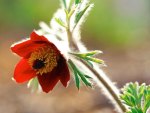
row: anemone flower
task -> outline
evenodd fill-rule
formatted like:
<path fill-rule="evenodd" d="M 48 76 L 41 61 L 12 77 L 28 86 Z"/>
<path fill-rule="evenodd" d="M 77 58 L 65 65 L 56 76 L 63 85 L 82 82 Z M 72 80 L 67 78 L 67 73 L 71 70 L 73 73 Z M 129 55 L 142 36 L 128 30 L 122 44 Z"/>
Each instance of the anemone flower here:
<path fill-rule="evenodd" d="M 66 87 L 68 82 L 70 79 L 70 75 L 66 59 L 65 58 L 54 44 L 47 39 L 46 37 L 38 35 L 35 31 L 33 31 L 30 36 L 30 38 L 26 40 L 15 44 L 11 46 L 11 50 L 15 53 L 21 57 L 22 57 L 18 64 L 16 66 L 14 72 L 14 80 L 18 83 L 22 83 L 26 82 L 35 77 L 37 77 L 40 85 L 41 85 L 43 91 L 47 93 L 53 89 L 54 87 L 58 82 L 60 80 L 64 87 L 65 86 Z"/>

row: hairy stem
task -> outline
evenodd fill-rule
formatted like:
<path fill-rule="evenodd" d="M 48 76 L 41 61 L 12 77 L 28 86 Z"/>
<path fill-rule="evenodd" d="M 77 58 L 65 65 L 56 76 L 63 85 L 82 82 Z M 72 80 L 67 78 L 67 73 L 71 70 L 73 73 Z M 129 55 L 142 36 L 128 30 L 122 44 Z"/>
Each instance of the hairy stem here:
<path fill-rule="evenodd" d="M 85 62 L 82 60 L 81 62 L 95 75 L 101 84 L 105 87 L 107 91 L 111 96 L 113 100 L 114 100 L 117 105 L 117 107 L 119 107 L 122 112 L 126 112 L 126 108 L 125 107 L 122 103 L 119 98 L 119 95 L 116 93 L 120 91 L 116 91 L 118 90 L 114 84 L 108 79 L 107 78 L 106 79 L 107 75 L 101 71 L 101 73 L 97 71 L 99 70 L 97 69 L 95 69 L 90 66 Z M 103 76 L 100 75 L 103 74 Z"/>
<path fill-rule="evenodd" d="M 110 95 L 111 99 L 115 100 L 114 101 L 117 105 L 118 110 L 119 110 L 123 113 L 127 111 L 126 107 L 124 106 L 119 98 L 119 91 L 116 86 L 111 82 L 113 81 L 110 81 L 105 73 L 101 70 L 99 68 L 95 69 L 88 65 L 85 61 L 81 60 L 82 63 L 95 75 L 99 83 L 103 85 L 105 89 L 108 93 Z M 76 42 L 75 43 L 73 39 L 72 32 L 71 33 L 70 29 L 65 30 L 67 31 L 67 34 L 70 47 L 71 47 L 75 50 L 79 51 L 78 44 Z"/>
<path fill-rule="evenodd" d="M 68 38 L 69 47 L 71 47 L 76 50 L 79 50 L 78 47 L 74 41 L 72 37 L 71 39 L 72 35 L 69 28 L 67 29 L 66 30 Z"/>

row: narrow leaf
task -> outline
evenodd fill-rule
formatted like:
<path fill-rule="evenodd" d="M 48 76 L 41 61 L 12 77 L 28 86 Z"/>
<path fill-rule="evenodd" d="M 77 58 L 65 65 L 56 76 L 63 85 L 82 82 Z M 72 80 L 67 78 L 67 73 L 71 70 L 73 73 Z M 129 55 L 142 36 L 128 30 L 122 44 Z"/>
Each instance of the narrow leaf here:
<path fill-rule="evenodd" d="M 69 53 L 77 56 L 85 57 L 86 56 L 93 56 L 97 54 L 102 53 L 102 51 L 96 50 L 92 51 L 90 51 L 82 53 Z"/>
<path fill-rule="evenodd" d="M 132 113 L 138 113 L 138 112 L 135 108 L 131 108 Z"/>
<path fill-rule="evenodd" d="M 75 23 L 77 24 L 86 11 L 89 7 L 91 5 L 88 5 L 84 8 L 85 9 L 77 13 L 75 19 Z"/>
<path fill-rule="evenodd" d="M 76 5 L 80 3 L 82 1 L 80 0 L 75 0 L 75 3 Z"/>
<path fill-rule="evenodd" d="M 62 0 L 63 5 L 66 10 L 67 8 L 66 0 Z"/>
<path fill-rule="evenodd" d="M 80 86 L 80 82 L 77 72 L 74 72 L 75 78 L 76 86 L 78 89 L 79 91 Z"/>
<path fill-rule="evenodd" d="M 80 85 L 80 81 L 79 76 L 83 82 L 86 86 L 88 86 L 92 87 L 92 85 L 89 81 L 88 79 L 90 78 L 91 80 L 91 77 L 85 74 L 79 70 L 73 62 L 69 59 L 68 61 L 70 65 L 70 66 L 72 69 L 75 77 L 76 83 L 77 88 L 79 89 Z"/>
<path fill-rule="evenodd" d="M 129 106 L 127 107 L 129 108 L 127 112 L 132 113 L 147 113 L 147 112 L 150 107 L 150 87 L 145 85 L 145 83 L 140 85 L 138 84 L 140 83 L 136 82 L 134 83 L 130 83 L 126 84 L 126 86 L 124 87 L 122 91 L 123 91 L 123 94 L 121 94 L 120 99 L 123 100 L 123 104 L 124 103 Z"/>
<path fill-rule="evenodd" d="M 97 54 L 102 53 L 102 51 L 96 50 L 95 51 L 91 51 L 86 53 L 85 52 L 86 56 L 92 56 Z"/>
<path fill-rule="evenodd" d="M 93 68 L 93 65 L 90 61 L 86 60 L 87 64 Z"/>
<path fill-rule="evenodd" d="M 90 79 L 91 79 L 93 78 L 87 75 L 83 75 L 87 78 Z"/>
<path fill-rule="evenodd" d="M 55 21 L 61 26 L 66 28 L 66 26 L 64 22 L 59 18 L 55 18 Z"/>
<path fill-rule="evenodd" d="M 144 106 L 144 111 L 146 112 L 150 106 L 150 98 L 149 100 L 145 100 L 147 101 L 145 105 Z"/>
<path fill-rule="evenodd" d="M 140 113 L 136 110 L 138 109 L 132 108 L 131 109 L 132 113 Z"/>
<path fill-rule="evenodd" d="M 92 87 L 91 83 L 87 80 L 85 76 L 80 72 L 78 73 L 83 82 L 86 86 L 88 86 Z"/>
<path fill-rule="evenodd" d="M 104 61 L 103 60 L 91 57 L 87 57 L 84 59 L 89 60 L 100 64 L 104 64 Z"/>
<path fill-rule="evenodd" d="M 27 85 L 29 89 L 30 88 L 31 88 L 33 92 L 34 91 L 38 90 L 39 85 L 38 80 L 37 78 L 34 78 L 30 80 Z"/>
<path fill-rule="evenodd" d="M 68 8 L 69 13 L 73 5 L 74 0 L 70 0 Z"/>

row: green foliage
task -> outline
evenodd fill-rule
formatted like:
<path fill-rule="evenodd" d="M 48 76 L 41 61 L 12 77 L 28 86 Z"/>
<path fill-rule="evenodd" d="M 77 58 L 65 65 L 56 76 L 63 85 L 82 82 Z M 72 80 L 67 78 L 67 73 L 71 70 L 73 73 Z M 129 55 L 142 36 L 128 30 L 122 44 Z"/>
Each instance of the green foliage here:
<path fill-rule="evenodd" d="M 37 78 L 35 78 L 31 79 L 28 83 L 28 87 L 32 89 L 32 91 L 37 91 L 39 87 L 39 83 Z"/>
<path fill-rule="evenodd" d="M 62 0 L 63 5 L 66 10 L 67 8 L 66 0 Z"/>
<path fill-rule="evenodd" d="M 90 6 L 90 4 L 89 4 L 82 10 L 77 12 L 76 16 L 75 17 L 75 24 L 74 28 L 75 28 L 85 13 Z"/>
<path fill-rule="evenodd" d="M 92 87 L 92 85 L 89 79 L 91 79 L 91 77 L 85 74 L 74 64 L 72 60 L 69 60 L 68 62 L 71 69 L 75 77 L 76 86 L 79 90 L 80 86 L 80 80 L 87 86 Z"/>
<path fill-rule="evenodd" d="M 142 30 L 137 30 L 140 29 L 140 26 L 143 26 L 144 29 L 148 29 L 146 28 L 146 24 L 149 21 L 143 21 L 143 17 L 142 19 L 140 15 L 147 16 L 142 12 L 146 12 L 145 11 L 141 9 L 139 13 L 137 10 L 137 13 L 129 12 L 126 10 L 128 10 L 127 6 L 126 8 L 124 7 L 126 11 L 128 12 L 124 13 L 124 10 L 119 10 L 122 9 L 123 4 L 124 3 L 120 2 L 122 4 L 119 4 L 116 6 L 120 8 L 116 8 L 118 9 L 113 8 L 115 4 L 113 3 L 118 3 L 118 2 L 118 1 L 104 0 L 93 0 L 94 4 L 94 11 L 93 9 L 91 15 L 89 15 L 88 20 L 85 24 L 83 28 L 84 29 L 86 29 L 82 34 L 90 38 L 90 37 L 94 37 L 96 38 L 106 46 L 110 46 L 110 45 L 117 48 L 119 47 L 123 47 L 124 46 L 130 48 L 129 45 L 130 44 L 132 45 L 140 42 L 146 38 Z M 149 4 L 147 1 L 149 0 L 143 0 L 141 1 L 145 4 Z M 89 31 L 91 32 L 91 36 L 87 31 L 88 30 Z M 139 37 L 138 38 L 138 33 L 141 36 Z M 129 5 L 131 1 L 128 1 Z M 136 5 L 132 7 L 134 9 Z M 145 19 L 149 19 L 147 18 L 145 17 Z M 136 33 L 133 31 L 137 31 Z M 118 11 L 117 13 L 115 12 Z"/>
<path fill-rule="evenodd" d="M 100 64 L 104 64 L 104 61 L 100 59 L 96 58 L 94 58 L 95 55 L 103 52 L 96 50 L 95 51 L 91 51 L 84 53 L 69 53 L 71 54 L 86 61 L 89 65 L 93 67 L 92 63 L 91 62 L 99 63 Z"/>
<path fill-rule="evenodd" d="M 64 22 L 59 18 L 55 18 L 55 21 L 61 26 L 66 28 L 66 26 Z"/>
<path fill-rule="evenodd" d="M 39 0 L 18 0 L 12 1 L 4 0 L 0 0 L 0 13 L 4 15 L 0 17 L 0 24 L 1 24 L 0 28 L 2 28 L 6 26 L 15 28 L 17 29 L 21 27 L 19 26 L 23 26 L 20 28 L 22 28 L 26 31 L 30 32 L 33 28 L 34 27 L 38 28 L 38 24 L 37 23 L 42 20 L 48 22 L 49 22 L 49 17 L 51 17 L 53 12 L 55 11 L 59 2 L 58 0 L 52 1 L 53 0 L 45 1 L 46 2 Z M 50 4 L 54 4 L 52 5 L 50 6 Z M 49 9 L 50 8 L 50 10 L 46 10 Z"/>
<path fill-rule="evenodd" d="M 125 104 L 128 106 L 129 110 L 128 109 L 127 113 L 147 113 L 148 108 L 149 110 L 150 104 L 150 86 L 146 86 L 145 84 L 140 85 L 136 82 L 137 83 L 130 83 L 126 85 L 125 86 L 122 91 L 123 91 L 123 92 L 120 97 L 124 103 Z"/>
<path fill-rule="evenodd" d="M 74 25 L 73 29 L 76 28 L 76 27 L 81 19 L 81 18 L 85 16 L 84 15 L 88 14 L 86 12 L 91 5 L 91 4 L 86 3 L 86 5 L 83 5 L 85 1 L 82 2 L 82 0 L 71 0 L 67 1 L 63 0 L 63 5 L 65 6 L 65 4 L 69 4 L 69 6 L 66 6 L 66 8 L 62 10 L 64 10 L 66 14 L 67 19 L 66 17 L 66 24 L 67 22 L 69 26 L 70 22 L 70 20 L 72 16 L 74 16 L 76 17 L 72 19 L 74 19 L 73 22 L 74 20 Z M 75 15 L 72 14 L 76 13 L 75 14 Z M 61 24 L 60 24 L 61 26 L 63 25 Z"/>
<path fill-rule="evenodd" d="M 75 0 L 75 4 L 79 4 L 81 1 L 82 0 Z"/>
<path fill-rule="evenodd" d="M 93 10 L 92 11 L 91 15 L 89 15 L 88 20 L 85 24 L 82 29 L 87 29 L 82 31 L 82 35 L 87 39 L 92 37 L 93 41 L 96 37 L 103 45 L 107 46 L 113 44 L 113 46 L 117 47 L 121 47 L 126 44 L 128 45 L 125 47 L 129 47 L 128 43 L 129 44 L 134 44 L 138 42 L 144 41 L 145 37 L 146 38 L 144 34 L 147 34 L 144 32 L 149 30 L 148 29 L 147 25 L 149 25 L 148 15 L 144 15 L 148 13 L 143 13 L 149 11 L 149 0 L 141 0 L 141 4 L 144 8 L 140 12 L 132 14 L 128 12 L 124 13 L 118 9 L 120 6 L 117 3 L 117 9 L 113 7 L 115 6 L 118 1 L 103 0 L 92 0 L 92 1 L 95 5 Z M 47 22 L 45 23 L 49 23 L 50 16 L 51 18 L 52 16 L 54 11 L 58 8 L 59 0 L 44 0 L 46 1 L 38 0 L 0 0 L 0 14 L 4 14 L 0 18 L 0 23 L 1 33 L 5 27 L 10 28 L 15 28 L 17 29 L 21 27 L 25 32 L 30 31 L 34 28 L 32 27 L 38 28 L 38 24 L 37 24 L 40 20 Z M 115 13 L 117 12 L 115 11 L 119 12 L 121 13 Z M 66 0 L 66 2 L 68 1 L 70 0 Z M 71 0 L 74 1 L 76 0 Z M 145 4 L 144 6 L 142 5 Z"/>

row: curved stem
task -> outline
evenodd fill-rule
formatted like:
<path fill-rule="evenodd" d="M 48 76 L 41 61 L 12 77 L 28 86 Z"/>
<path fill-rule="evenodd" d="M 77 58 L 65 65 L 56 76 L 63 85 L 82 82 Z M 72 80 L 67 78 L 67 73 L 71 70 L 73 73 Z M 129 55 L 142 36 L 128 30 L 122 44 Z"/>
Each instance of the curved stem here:
<path fill-rule="evenodd" d="M 100 83 L 104 86 L 105 90 L 107 90 L 107 91 L 111 97 L 117 105 L 118 109 L 120 109 L 120 110 L 122 113 L 127 111 L 126 107 L 124 106 L 119 98 L 119 91 L 116 87 L 112 82 L 112 81 L 109 80 L 106 74 L 101 71 L 98 70 L 100 70 L 99 68 L 95 69 L 88 65 L 85 61 L 81 60 L 82 63 L 94 74 L 99 82 Z M 74 42 L 72 34 L 70 30 L 70 29 L 65 30 L 67 31 L 67 35 L 69 40 L 67 41 L 69 41 L 69 45 L 74 49 L 78 51 L 79 51 L 79 49 L 77 43 Z M 103 73 L 103 77 L 102 75 Z"/>
<path fill-rule="evenodd" d="M 122 112 L 126 112 L 126 108 L 125 107 L 122 103 L 119 98 L 119 95 L 116 93 L 120 91 L 115 91 L 118 90 L 114 84 L 108 79 L 106 79 L 104 78 L 108 76 L 106 74 L 105 76 L 103 72 L 102 71 L 103 75 L 103 76 L 100 75 L 102 74 L 97 72 L 99 71 L 95 69 L 90 66 L 85 62 L 82 60 L 81 62 L 96 76 L 99 81 L 106 89 L 108 93 L 112 96 L 113 100 L 115 100 L 115 102 Z"/>

